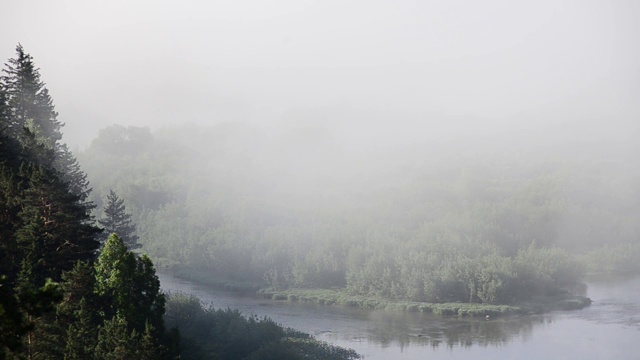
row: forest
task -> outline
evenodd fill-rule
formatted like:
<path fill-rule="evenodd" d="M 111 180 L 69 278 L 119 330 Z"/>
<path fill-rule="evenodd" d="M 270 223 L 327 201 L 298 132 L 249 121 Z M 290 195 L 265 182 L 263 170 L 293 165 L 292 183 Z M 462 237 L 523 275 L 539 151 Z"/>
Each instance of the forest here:
<path fill-rule="evenodd" d="M 640 269 L 639 223 L 640 207 L 640 165 L 634 155 L 639 148 L 628 149 L 602 133 L 596 142 L 592 134 L 580 131 L 518 135 L 507 140 L 454 129 L 446 135 L 426 135 L 423 142 L 411 144 L 345 143 L 340 131 L 321 121 L 299 119 L 294 123 L 259 126 L 229 122 L 215 126 L 183 125 L 157 129 L 115 125 L 105 128 L 78 157 L 93 186 L 92 199 L 99 211 L 110 190 L 118 194 L 134 216 L 143 249 L 164 269 L 203 283 L 233 289 L 339 289 L 349 294 L 402 301 L 511 304 L 537 296 L 574 292 L 586 276 L 596 274 L 637 274 Z"/>
<path fill-rule="evenodd" d="M 516 137 L 502 142 L 452 128 L 447 136 L 425 134 L 423 141 L 404 145 L 399 143 L 345 142 L 342 131 L 316 119 L 260 126 L 237 123 L 169 126 L 161 129 L 115 125 L 103 129 L 87 148 L 73 153 L 62 140 L 62 123 L 32 57 L 18 44 L 15 58 L 7 60 L 0 82 L 0 359 L 270 359 L 358 359 L 356 352 L 317 341 L 310 335 L 282 327 L 267 318 L 247 317 L 232 309 L 215 309 L 188 294 L 166 294 L 161 291 L 156 268 L 206 284 L 236 290 L 331 289 L 366 298 L 433 303 L 512 304 L 540 296 L 567 294 L 579 288 L 585 277 L 596 274 L 638 274 L 640 270 L 640 205 L 638 148 L 624 148 L 612 140 L 591 141 L 585 134 L 545 134 L 543 143 Z M 466 146 L 460 147 L 450 141 L 452 135 Z"/>
<path fill-rule="evenodd" d="M 152 257 L 140 251 L 134 224 L 121 199 L 113 191 L 105 195 L 107 206 L 92 202 L 93 195 L 86 173 L 68 147 L 61 141 L 63 122 L 59 120 L 52 99 L 31 56 L 18 44 L 15 57 L 8 60 L 0 78 L 0 359 L 354 359 L 359 357 L 355 352 L 317 341 L 309 335 L 282 327 L 270 320 L 244 316 L 237 311 L 214 309 L 185 294 L 163 294 Z M 100 219 L 94 217 L 99 207 Z"/>
<path fill-rule="evenodd" d="M 73 359 L 252 359 L 483 360 L 517 357 L 536 359 L 637 359 L 640 347 L 640 221 L 640 1 L 471 1 L 166 0 L 154 1 L 0 0 L 0 319 L 0 360 Z"/>

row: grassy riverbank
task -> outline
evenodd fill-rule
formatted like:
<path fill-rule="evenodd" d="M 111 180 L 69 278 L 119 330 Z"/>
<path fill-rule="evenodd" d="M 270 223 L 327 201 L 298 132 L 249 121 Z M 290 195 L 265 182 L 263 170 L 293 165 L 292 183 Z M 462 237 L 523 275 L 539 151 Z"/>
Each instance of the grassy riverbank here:
<path fill-rule="evenodd" d="M 496 305 L 469 303 L 432 303 L 388 300 L 383 298 L 379 298 L 349 294 L 342 290 L 316 289 L 303 289 L 271 290 L 263 289 L 257 292 L 260 297 L 276 300 L 294 302 L 307 302 L 322 305 L 338 305 L 355 306 L 370 309 L 381 309 L 423 312 L 446 316 L 481 317 L 491 317 L 522 314 L 535 314 L 557 310 L 569 310 L 580 309 L 590 305 L 591 299 L 580 296 L 565 295 L 538 297 L 534 298 L 527 302 L 510 305 Z"/>
<path fill-rule="evenodd" d="M 174 267 L 168 271 L 174 276 L 212 288 L 247 295 L 256 295 L 262 298 L 280 301 L 313 303 L 320 305 L 341 305 L 359 307 L 367 309 L 377 309 L 432 313 L 436 315 L 449 316 L 475 317 L 519 315 L 537 314 L 557 310 L 570 310 L 581 309 L 591 304 L 591 299 L 581 296 L 566 295 L 544 296 L 534 297 L 527 301 L 508 305 L 496 305 L 473 303 L 434 303 L 393 300 L 377 297 L 350 294 L 342 289 L 298 289 L 276 290 L 262 288 L 264 284 L 252 282 L 236 282 L 213 277 L 204 272 L 195 271 Z"/>

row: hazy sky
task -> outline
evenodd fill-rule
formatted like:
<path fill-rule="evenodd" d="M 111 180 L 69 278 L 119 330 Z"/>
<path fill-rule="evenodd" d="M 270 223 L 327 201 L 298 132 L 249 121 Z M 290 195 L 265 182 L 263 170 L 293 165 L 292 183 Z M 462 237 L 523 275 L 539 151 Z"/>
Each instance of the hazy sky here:
<path fill-rule="evenodd" d="M 118 0 L 100 1 L 74 0 L 1 0 L 0 59 L 13 58 L 18 41 L 32 54 L 54 99 L 61 120 L 66 122 L 65 139 L 74 146 L 87 144 L 102 127 L 114 123 L 153 127 L 185 122 L 214 123 L 239 120 L 266 123 L 273 121 L 328 121 L 360 131 L 365 124 L 371 133 L 418 137 L 441 127 L 471 126 L 491 131 L 524 131 L 542 122 L 555 129 L 608 124 L 613 128 L 637 127 L 640 104 L 640 1 L 356 1 L 250 0 L 208 1 Z"/>

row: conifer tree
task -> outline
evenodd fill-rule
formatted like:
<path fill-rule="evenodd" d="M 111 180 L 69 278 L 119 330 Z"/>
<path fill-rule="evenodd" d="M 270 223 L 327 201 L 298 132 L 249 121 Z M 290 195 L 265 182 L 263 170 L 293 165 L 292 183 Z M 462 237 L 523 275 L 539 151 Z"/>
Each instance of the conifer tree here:
<path fill-rule="evenodd" d="M 136 229 L 135 225 L 132 220 L 132 216 L 126 212 L 126 208 L 124 204 L 124 200 L 118 197 L 116 193 L 111 189 L 107 197 L 107 203 L 104 209 L 104 217 L 98 221 L 100 225 L 104 227 L 104 238 L 114 233 L 120 237 L 129 250 L 134 250 L 140 248 L 141 246 L 138 242 L 138 237 L 135 233 Z"/>
<path fill-rule="evenodd" d="M 19 44 L 16 58 L 10 59 L 0 78 L 0 275 L 5 274 L 2 286 L 6 293 L 0 311 L 11 311 L 14 315 L 6 317 L 8 325 L 1 330 L 7 334 L 7 342 L 0 336 L 0 352 L 34 358 L 62 358 L 66 330 L 61 328 L 54 310 L 62 295 L 58 284 L 64 271 L 70 270 L 77 260 L 89 260 L 94 258 L 98 243 L 95 238 L 99 231 L 90 215 L 90 207 L 86 205 L 86 180 L 78 168 L 73 168 L 73 160 L 67 162 L 71 166 L 64 166 L 64 162 L 56 163 L 57 158 L 68 160 L 72 156 L 65 146 L 60 145 L 62 123 L 58 121 L 50 96 L 30 55 Z M 16 346 L 15 338 L 22 344 Z M 71 181 L 80 177 L 80 181 Z"/>
<path fill-rule="evenodd" d="M 8 93 L 4 84 L 0 81 L 0 133 L 6 133 L 9 131 L 10 123 L 10 109 L 8 101 Z"/>
<path fill-rule="evenodd" d="M 23 128 L 28 128 L 35 135 L 39 142 L 44 144 L 49 148 L 54 149 L 61 138 L 61 129 L 63 125 L 57 118 L 58 114 L 55 110 L 48 90 L 40 79 L 39 69 L 35 67 L 32 56 L 25 52 L 21 44 L 16 47 L 16 58 L 9 59 L 6 64 L 6 68 L 2 70 L 4 74 L 0 79 L 6 88 L 6 92 L 8 96 L 8 104 L 10 108 L 11 120 L 8 125 L 9 131 L 16 138 L 21 135 Z"/>
<path fill-rule="evenodd" d="M 98 244 L 95 238 L 100 230 L 93 226 L 87 209 L 81 205 L 77 196 L 70 193 L 67 186 L 50 170 L 40 166 L 26 165 L 21 168 L 21 173 L 28 182 L 28 188 L 24 191 L 21 209 L 19 215 L 24 225 L 17 232 L 16 236 L 19 249 L 23 252 L 23 258 L 34 260 L 33 275 L 35 281 L 41 281 L 48 277 L 59 281 L 63 272 L 71 269 L 78 260 L 88 260 L 94 257 Z"/>
<path fill-rule="evenodd" d="M 8 285 L 6 276 L 0 274 L 0 359 L 5 359 L 11 352 L 19 350 L 22 345 L 21 337 L 28 332 L 29 327 L 26 321 L 25 315 L 20 306 L 18 299 Z"/>
<path fill-rule="evenodd" d="M 6 136 L 0 129 L 0 275 L 5 274 L 7 283 L 13 283 L 20 266 L 20 259 L 16 250 L 15 232 L 19 224 L 18 215 L 20 208 L 20 184 L 17 171 L 20 164 L 19 159 L 19 152 L 17 142 Z"/>
<path fill-rule="evenodd" d="M 135 355 L 138 347 L 139 335 L 135 330 L 129 330 L 129 326 L 125 318 L 119 315 L 105 321 L 103 326 L 99 330 L 98 340 L 94 354 L 94 359 L 99 360 L 111 360 L 134 359 L 139 358 Z"/>
<path fill-rule="evenodd" d="M 87 203 L 87 199 L 91 190 L 89 187 L 89 182 L 87 179 L 87 175 L 82 171 L 77 159 L 69 149 L 66 144 L 61 144 L 58 148 L 54 165 L 60 174 L 62 180 L 68 184 L 69 190 L 71 193 L 78 196 L 82 202 L 92 209 L 94 208 L 93 204 Z"/>
<path fill-rule="evenodd" d="M 73 269 L 64 273 L 62 277 L 61 287 L 64 292 L 64 296 L 63 300 L 58 307 L 58 314 L 61 319 L 70 318 L 75 318 L 75 313 L 80 310 L 80 302 L 84 302 L 84 306 L 87 311 L 97 314 L 101 311 L 101 305 L 98 296 L 95 292 L 95 285 L 96 281 L 95 272 L 93 264 L 89 262 L 80 261 L 75 264 Z M 93 321 L 98 324 L 97 316 Z"/>
<path fill-rule="evenodd" d="M 55 335 L 56 335 L 51 315 L 57 303 L 62 299 L 62 293 L 58 284 L 48 279 L 47 279 L 44 285 L 38 288 L 31 282 L 23 281 L 23 277 L 19 275 L 19 285 L 14 289 L 18 302 L 18 311 L 22 313 L 27 332 L 22 337 L 22 344 L 17 350 L 22 350 L 23 356 L 29 359 L 36 358 L 57 358 L 48 355 L 54 354 L 58 349 L 51 346 L 52 342 L 56 342 Z"/>
<path fill-rule="evenodd" d="M 83 360 L 92 358 L 96 344 L 97 338 L 97 327 L 95 323 L 90 309 L 85 298 L 82 298 L 78 304 L 78 308 L 74 313 L 76 320 L 69 325 L 66 335 L 64 354 L 64 360 Z"/>
<path fill-rule="evenodd" d="M 66 145 L 60 143 L 62 123 L 58 121 L 51 99 L 30 56 L 18 45 L 16 58 L 9 61 L 0 80 L 0 358 L 53 359 L 124 359 L 162 359 L 177 351 L 179 345 L 162 346 L 163 342 L 170 343 L 163 321 L 165 301 L 151 260 L 146 255 L 139 258 L 129 251 L 119 237 L 107 246 L 96 263 L 97 237 L 101 230 L 95 226 L 90 212 L 93 207 L 88 200 L 88 182 L 77 161 Z M 138 247 L 135 228 L 121 201 L 112 193 L 114 227 L 110 228 L 126 238 L 131 249 Z"/>
<path fill-rule="evenodd" d="M 16 49 L 16 57 L 8 60 L 7 68 L 2 70 L 4 74 L 0 79 L 0 129 L 6 128 L 8 134 L 22 142 L 28 148 L 35 148 L 38 144 L 49 150 L 48 157 L 41 159 L 38 164 L 50 166 L 53 162 L 54 167 L 59 173 L 62 181 L 67 182 L 72 193 L 79 196 L 81 201 L 90 209 L 94 208 L 92 204 L 86 201 L 90 192 L 86 175 L 81 171 L 76 159 L 65 144 L 60 142 L 62 136 L 61 129 L 65 125 L 58 120 L 58 114 L 55 110 L 52 99 L 45 85 L 40 79 L 39 69 L 35 67 L 32 56 L 26 53 L 20 44 Z"/>
<path fill-rule="evenodd" d="M 138 352 L 137 354 L 140 360 L 157 360 L 165 358 L 167 354 L 167 350 L 165 346 L 159 344 L 157 336 L 157 332 L 151 324 L 146 323 L 145 329 L 140 339 L 139 344 Z"/>
<path fill-rule="evenodd" d="M 89 359 L 95 345 L 97 340 L 97 330 L 102 320 L 100 316 L 102 303 L 95 292 L 95 273 L 93 263 L 78 261 L 71 271 L 63 273 L 61 287 L 64 293 L 63 301 L 57 306 L 57 317 L 56 321 L 59 328 L 64 334 L 63 338 L 64 348 L 64 359 Z"/>

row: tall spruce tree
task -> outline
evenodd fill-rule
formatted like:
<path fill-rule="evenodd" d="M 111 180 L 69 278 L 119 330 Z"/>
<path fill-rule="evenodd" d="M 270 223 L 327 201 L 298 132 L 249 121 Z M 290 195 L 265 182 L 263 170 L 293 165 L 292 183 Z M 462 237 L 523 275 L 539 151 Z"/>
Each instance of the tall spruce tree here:
<path fill-rule="evenodd" d="M 58 120 L 49 95 L 31 58 L 19 44 L 16 58 L 10 60 L 0 79 L 0 359 L 57 359 L 124 358 L 166 358 L 177 353 L 161 343 L 169 343 L 162 318 L 165 307 L 165 299 L 150 258 L 134 256 L 116 236 L 116 245 L 106 246 L 96 262 L 99 230 L 90 213 L 92 207 L 87 201 L 89 189 L 86 177 L 66 145 L 60 143 L 62 125 Z M 117 231 L 128 237 L 133 249 L 137 244 L 135 229 L 122 203 L 114 196 L 115 208 L 122 206 Z"/>
<path fill-rule="evenodd" d="M 107 199 L 106 205 L 103 210 L 104 214 L 103 218 L 98 221 L 100 225 L 104 227 L 103 239 L 104 239 L 113 233 L 117 234 L 122 240 L 129 250 L 134 250 L 140 248 L 141 246 L 138 242 L 138 237 L 136 234 L 136 227 L 132 220 L 132 216 L 126 212 L 126 208 L 123 199 L 119 198 L 113 190 L 110 190 Z"/>
<path fill-rule="evenodd" d="M 16 48 L 16 57 L 8 60 L 3 71 L 4 75 L 0 79 L 4 84 L 8 98 L 8 103 L 12 120 L 8 123 L 9 133 L 15 137 L 19 137 L 22 133 L 23 128 L 29 128 L 39 141 L 51 149 L 55 148 L 62 136 L 61 131 L 62 124 L 57 118 L 58 114 L 55 110 L 47 88 L 40 78 L 40 74 L 33 61 L 33 57 L 24 51 L 22 45 L 18 44 Z"/>
<path fill-rule="evenodd" d="M 25 179 L 29 181 L 29 187 L 23 192 L 22 206 L 19 215 L 23 225 L 16 233 L 19 249 L 23 252 L 24 258 L 30 258 L 34 260 L 34 279 L 41 281 L 49 277 L 59 282 L 63 271 L 71 270 L 77 260 L 85 261 L 93 258 L 99 243 L 95 239 L 100 230 L 91 224 L 91 217 L 87 210 L 80 202 L 78 196 L 71 194 L 66 184 L 56 177 L 54 172 L 41 166 L 27 165 L 21 169 Z"/>
<path fill-rule="evenodd" d="M 43 160 L 47 163 L 52 163 L 64 182 L 68 182 L 71 193 L 79 196 L 81 201 L 91 210 L 93 206 L 87 199 L 90 191 L 86 175 L 81 171 L 76 159 L 66 145 L 60 142 L 62 135 L 61 130 L 64 124 L 58 120 L 58 114 L 55 110 L 52 99 L 44 83 L 40 79 L 39 69 L 35 67 L 32 56 L 26 53 L 20 44 L 16 49 L 16 57 L 8 60 L 7 68 L 2 70 L 4 74 L 0 79 L 0 94 L 0 128 L 5 127 L 8 133 L 24 142 L 32 143 L 27 147 L 33 147 L 33 144 L 39 144 L 52 151 L 49 155 L 54 158 Z"/>
<path fill-rule="evenodd" d="M 70 190 L 71 181 L 62 179 L 63 171 L 55 167 L 56 154 L 59 150 L 60 130 L 62 125 L 58 120 L 48 91 L 40 80 L 40 75 L 31 58 L 19 44 L 16 58 L 10 59 L 0 78 L 0 274 L 4 295 L 0 311 L 11 311 L 14 315 L 7 318 L 9 326 L 1 330 L 6 337 L 0 337 L 0 353 L 29 358 L 60 358 L 63 349 L 54 345 L 60 343 L 61 332 L 53 308 L 63 298 L 58 284 L 64 271 L 70 270 L 76 261 L 93 259 L 99 244 L 95 239 L 100 230 L 95 226 L 88 207 L 84 204 L 81 192 Z"/>
<path fill-rule="evenodd" d="M 91 190 L 87 176 L 82 170 L 76 158 L 66 144 L 60 144 L 57 148 L 54 165 L 56 169 L 60 174 L 62 180 L 68 184 L 69 190 L 72 194 L 77 195 L 82 203 L 90 209 L 96 208 L 93 204 L 87 200 L 91 191 Z"/>
<path fill-rule="evenodd" d="M 10 109 L 8 99 L 8 93 L 4 84 L 0 80 L 0 133 L 8 133 L 10 125 Z"/>
<path fill-rule="evenodd" d="M 139 335 L 136 330 L 130 330 L 127 320 L 123 316 L 118 315 L 104 322 L 103 326 L 100 327 L 97 344 L 94 351 L 93 358 L 97 360 L 117 360 L 128 359 L 137 360 L 136 351 L 139 345 Z"/>
<path fill-rule="evenodd" d="M 79 360 L 92 359 L 96 345 L 98 328 L 94 322 L 93 315 L 88 308 L 85 298 L 82 298 L 78 304 L 78 309 L 74 312 L 75 320 L 69 324 L 66 335 L 64 354 L 64 360 Z"/>

